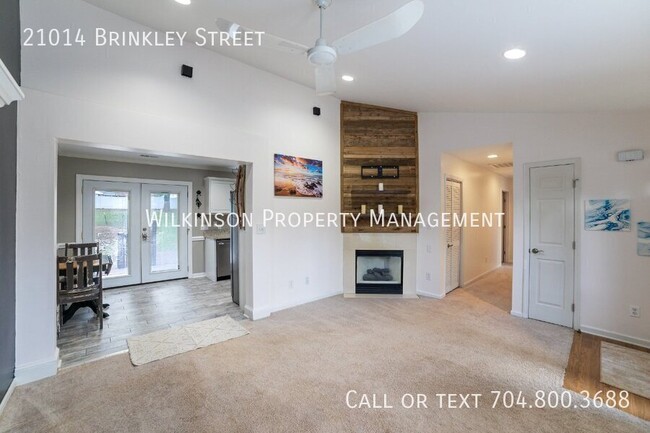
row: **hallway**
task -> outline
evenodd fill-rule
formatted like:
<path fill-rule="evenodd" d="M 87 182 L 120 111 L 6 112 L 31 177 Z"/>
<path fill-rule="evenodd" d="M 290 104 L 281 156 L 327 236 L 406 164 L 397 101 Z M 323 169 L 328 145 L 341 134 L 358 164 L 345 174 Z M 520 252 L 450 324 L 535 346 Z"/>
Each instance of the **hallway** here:
<path fill-rule="evenodd" d="M 512 266 L 508 265 L 504 265 L 482 277 L 465 287 L 462 287 L 451 293 L 460 292 L 466 293 L 480 300 L 496 307 L 508 314 L 511 312 L 512 300 Z"/>

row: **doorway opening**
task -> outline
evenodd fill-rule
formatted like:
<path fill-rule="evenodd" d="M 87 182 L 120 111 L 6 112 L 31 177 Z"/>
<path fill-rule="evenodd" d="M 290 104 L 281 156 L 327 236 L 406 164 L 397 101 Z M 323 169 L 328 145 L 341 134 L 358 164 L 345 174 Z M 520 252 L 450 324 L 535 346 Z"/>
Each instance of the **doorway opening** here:
<path fill-rule="evenodd" d="M 512 269 L 510 265 L 512 256 L 513 148 L 511 143 L 499 145 L 482 146 L 441 154 L 441 173 L 443 173 L 444 190 L 442 207 L 445 213 L 460 214 L 459 219 L 468 218 L 472 215 L 480 215 L 481 222 L 477 224 L 465 224 L 458 227 L 453 224 L 445 229 L 445 292 L 449 293 L 458 288 L 473 295 L 479 300 L 491 303 L 509 314 L 511 310 L 512 298 Z M 488 221 L 482 218 L 487 215 Z"/>
<path fill-rule="evenodd" d="M 103 303 L 105 309 L 103 330 L 98 326 L 96 301 L 63 305 L 57 319 L 61 365 L 65 367 L 127 351 L 127 338 L 226 315 L 236 320 L 243 320 L 244 295 L 239 289 L 240 258 L 239 227 L 219 229 L 202 226 L 200 215 L 230 212 L 233 208 L 235 177 L 239 162 L 204 158 L 156 156 L 128 150 L 108 150 L 80 144 L 60 143 L 59 148 L 57 198 L 57 228 L 58 256 L 65 257 L 76 255 L 70 244 L 91 244 L 101 256 Z M 217 265 L 217 243 L 227 243 L 228 249 Z M 188 226 L 183 219 L 186 214 L 198 216 L 199 225 L 193 217 Z M 223 191 L 218 191 L 212 186 L 220 180 Z"/>

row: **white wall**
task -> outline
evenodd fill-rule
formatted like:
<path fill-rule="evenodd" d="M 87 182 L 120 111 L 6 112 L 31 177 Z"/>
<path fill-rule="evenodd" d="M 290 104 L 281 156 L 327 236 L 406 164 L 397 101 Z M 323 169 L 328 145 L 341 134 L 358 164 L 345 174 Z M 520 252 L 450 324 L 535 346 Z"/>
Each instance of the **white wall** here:
<path fill-rule="evenodd" d="M 593 198 L 628 198 L 632 200 L 632 232 L 609 233 L 580 231 L 578 241 L 581 255 L 578 264 L 581 296 L 579 307 L 581 314 L 580 322 L 583 330 L 605 334 L 639 344 L 650 345 L 650 258 L 636 256 L 636 222 L 650 219 L 650 158 L 636 163 L 616 163 L 616 151 L 638 147 L 650 155 L 650 113 L 534 114 L 476 114 L 428 113 L 420 115 L 420 162 L 433 169 L 420 171 L 421 208 L 423 212 L 440 211 L 442 204 L 442 175 L 440 168 L 441 153 L 492 143 L 512 142 L 514 151 L 514 255 L 513 278 L 513 314 L 524 314 L 527 310 L 523 304 L 524 255 L 523 224 L 523 180 L 525 163 L 580 157 L 582 166 L 580 204 L 578 211 L 579 221 L 583 221 L 583 200 Z M 441 230 L 425 228 L 419 235 L 418 288 L 441 296 L 444 292 L 444 238 Z M 641 318 L 628 317 L 629 304 L 641 306 Z M 436 277 L 430 282 L 423 277 L 429 271 Z M 427 245 L 432 245 L 431 253 L 427 253 Z"/>
<path fill-rule="evenodd" d="M 319 98 L 312 90 L 197 47 L 169 48 L 97 48 L 88 44 L 84 47 L 49 48 L 37 47 L 23 49 L 23 85 L 27 98 L 20 107 L 19 121 L 17 263 L 18 280 L 17 287 L 17 376 L 26 381 L 54 373 L 56 357 L 54 267 L 55 261 L 57 140 L 64 139 L 83 143 L 117 146 L 155 153 L 193 155 L 252 163 L 247 190 L 248 211 L 255 212 L 257 222 L 261 222 L 262 210 L 326 212 L 339 208 L 339 101 L 334 98 Z M 247 313 L 256 318 L 264 317 L 277 309 L 342 292 L 342 236 L 338 229 L 285 230 L 268 228 L 265 235 L 248 229 L 241 237 L 243 283 Z M 53 2 L 22 0 L 22 28 L 83 28 L 89 35 L 98 26 L 118 31 L 144 29 L 138 25 L 78 0 L 59 0 Z M 273 195 L 273 152 L 289 154 L 324 160 L 324 199 L 275 199 Z M 184 63 L 195 66 L 195 77 L 191 80 L 180 77 L 180 66 Z M 312 116 L 311 107 L 317 105 L 323 109 L 320 117 Z"/>
<path fill-rule="evenodd" d="M 465 214 L 480 213 L 494 214 L 502 212 L 502 191 L 511 191 L 511 184 L 510 180 L 493 172 L 486 168 L 470 163 L 448 154 L 441 154 L 441 172 L 444 177 L 451 177 L 462 181 L 462 209 Z M 497 220 L 493 219 L 493 227 L 466 227 L 462 229 L 461 266 L 461 285 L 466 285 L 482 275 L 495 269 L 502 265 L 502 228 L 497 225 Z"/>

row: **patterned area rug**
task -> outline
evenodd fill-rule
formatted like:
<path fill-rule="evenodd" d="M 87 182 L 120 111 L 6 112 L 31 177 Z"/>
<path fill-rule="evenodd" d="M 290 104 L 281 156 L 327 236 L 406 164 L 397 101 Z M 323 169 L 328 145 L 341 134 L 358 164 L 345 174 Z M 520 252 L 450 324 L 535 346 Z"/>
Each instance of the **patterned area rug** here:
<path fill-rule="evenodd" d="M 136 366 L 141 365 L 225 341 L 246 335 L 250 333 L 228 315 L 218 318 L 139 336 L 127 339 L 131 361 Z"/>
<path fill-rule="evenodd" d="M 601 382 L 617 387 L 646 398 L 650 398 L 650 353 L 637 350 L 618 345 L 602 342 L 601 345 Z"/>

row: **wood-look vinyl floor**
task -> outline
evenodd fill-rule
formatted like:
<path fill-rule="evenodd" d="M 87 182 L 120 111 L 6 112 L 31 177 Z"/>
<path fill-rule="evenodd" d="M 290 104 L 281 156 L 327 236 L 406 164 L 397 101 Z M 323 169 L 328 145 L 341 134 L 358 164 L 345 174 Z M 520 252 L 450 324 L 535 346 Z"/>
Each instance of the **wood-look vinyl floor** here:
<path fill-rule="evenodd" d="M 604 341 L 649 352 L 650 350 L 606 339 L 588 334 L 575 332 L 572 347 L 564 379 L 564 387 L 576 392 L 586 391 L 592 396 L 599 391 L 605 392 L 612 390 L 618 393 L 622 390 L 600 382 L 601 358 L 601 342 Z M 630 393 L 629 398 L 629 406 L 625 408 L 618 406 L 619 409 L 646 420 L 650 421 L 650 399 Z"/>
<path fill-rule="evenodd" d="M 105 311 L 111 315 L 104 322 L 104 329 L 100 331 L 95 314 L 88 308 L 81 309 L 62 327 L 58 340 L 62 367 L 69 367 L 127 350 L 127 338 L 169 328 L 181 324 L 191 323 L 207 320 L 227 314 L 236 320 L 244 320 L 245 316 L 237 305 L 232 302 L 231 296 L 230 281 L 213 282 L 205 278 L 198 278 L 154 283 L 122 288 L 104 290 L 104 302 L 110 304 L 110 308 Z"/>

